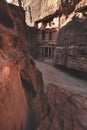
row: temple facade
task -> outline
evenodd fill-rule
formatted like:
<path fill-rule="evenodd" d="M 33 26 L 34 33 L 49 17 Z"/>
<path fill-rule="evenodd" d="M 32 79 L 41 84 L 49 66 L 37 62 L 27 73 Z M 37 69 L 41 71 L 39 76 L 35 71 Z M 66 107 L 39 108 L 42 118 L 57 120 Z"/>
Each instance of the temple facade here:
<path fill-rule="evenodd" d="M 58 33 L 61 27 L 65 22 L 66 20 L 66 16 L 64 15 L 60 16 L 62 17 L 57 16 L 59 17 L 54 17 L 52 21 L 50 21 L 50 20 L 52 16 L 45 19 L 47 20 L 45 22 L 44 20 L 45 18 L 44 18 L 40 21 L 36 21 L 36 33 L 37 47 L 37 51 L 38 57 L 50 58 L 54 58 L 54 53 L 55 49 L 57 46 L 57 39 Z"/>
<path fill-rule="evenodd" d="M 74 6 L 75 4 L 76 3 L 72 0 L 73 1 L 68 1 L 68 4 L 67 1 L 61 1 L 61 5 L 59 9 L 53 13 L 46 16 L 42 18 L 35 21 L 36 34 L 37 46 L 37 51 L 38 57 L 50 58 L 54 58 L 55 57 L 55 53 L 56 47 L 57 49 L 59 45 L 57 37 L 60 30 L 62 28 L 68 23 L 74 19 L 74 17 L 78 19 L 79 17 L 81 20 L 82 16 L 82 13 L 79 14 L 79 12 L 74 12 L 73 9 L 74 8 L 76 9 L 74 10 L 76 10 L 84 5 L 86 5 L 87 1 L 86 3 L 84 0 L 82 1 L 78 4 L 77 4 L 76 8 Z"/>
<path fill-rule="evenodd" d="M 56 46 L 57 35 L 57 31 L 56 28 L 53 28 L 49 29 L 51 28 L 47 28 L 43 30 L 39 29 L 37 31 L 37 42 L 38 40 L 37 45 L 38 56 L 41 57 L 45 57 L 52 58 L 54 53 L 54 50 Z"/>

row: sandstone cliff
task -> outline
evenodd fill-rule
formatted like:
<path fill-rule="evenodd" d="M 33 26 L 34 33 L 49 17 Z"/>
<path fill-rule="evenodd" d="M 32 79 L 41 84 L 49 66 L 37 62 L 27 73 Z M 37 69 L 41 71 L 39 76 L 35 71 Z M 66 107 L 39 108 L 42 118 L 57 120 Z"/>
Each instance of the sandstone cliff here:
<path fill-rule="evenodd" d="M 86 32 L 87 26 L 87 17 L 86 13 L 87 9 L 86 3 L 87 5 L 87 1 L 82 0 L 76 7 L 75 11 L 73 13 L 71 18 L 69 17 L 65 23 L 61 28 L 58 34 L 57 45 L 56 49 L 55 49 L 54 60 L 55 58 L 55 64 L 60 65 L 66 66 L 66 67 L 82 71 L 87 72 L 87 52 L 86 54 L 87 50 L 87 30 Z"/>
<path fill-rule="evenodd" d="M 14 6 L 10 4 L 8 5 L 5 0 L 0 0 L 0 130 L 36 130 L 39 124 L 46 114 L 47 105 L 45 105 L 46 103 L 45 96 L 43 92 L 43 87 L 42 76 L 38 69 L 35 66 L 33 59 L 29 56 L 28 51 L 28 43 L 26 35 L 25 26 L 25 19 L 24 12 L 23 8 Z"/>
<path fill-rule="evenodd" d="M 43 83 L 42 76 L 38 69 L 37 69 L 33 60 L 30 55 L 29 57 L 28 50 L 28 41 L 26 36 L 25 23 L 25 16 L 23 8 L 14 6 L 14 5 L 9 4 L 9 5 L 4 1 L 6 0 L 0 0 L 0 130 L 37 130 L 35 129 L 44 130 L 86 130 L 87 128 L 87 96 L 80 93 L 73 92 L 66 89 L 61 88 L 52 84 L 48 86 L 47 101 L 46 100 L 45 94 L 43 92 Z M 61 35 L 61 31 L 59 36 L 60 37 Z M 78 24 L 77 28 L 80 25 Z"/>
<path fill-rule="evenodd" d="M 66 15 L 70 14 L 75 8 L 76 6 L 81 0 L 70 0 L 68 1 L 66 0 L 66 2 L 62 0 L 36 0 L 38 1 L 32 0 L 20 0 L 22 1 L 22 5 L 26 12 L 26 21 L 29 26 L 34 26 L 34 22 L 37 20 L 41 19 L 45 17 L 55 13 L 57 10 L 57 15 L 59 10 L 60 14 L 62 14 L 62 13 Z M 12 3 L 18 5 L 18 0 L 13 0 Z"/>
<path fill-rule="evenodd" d="M 58 38 L 58 46 L 55 51 L 55 64 L 63 65 L 67 67 L 79 70 L 86 72 L 87 72 L 87 52 L 86 54 L 87 50 L 87 37 L 86 39 L 87 31 L 86 33 L 87 18 L 86 20 L 82 19 L 84 20 L 78 19 L 73 19 L 73 20 L 66 25 L 67 26 L 62 27 L 59 33 Z"/>

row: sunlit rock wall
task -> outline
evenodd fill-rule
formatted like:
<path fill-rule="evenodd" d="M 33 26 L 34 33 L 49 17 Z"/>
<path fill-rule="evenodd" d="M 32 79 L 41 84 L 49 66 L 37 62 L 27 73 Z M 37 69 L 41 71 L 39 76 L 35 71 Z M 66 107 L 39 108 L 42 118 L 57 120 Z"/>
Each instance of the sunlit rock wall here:
<path fill-rule="evenodd" d="M 32 0 L 25 0 L 27 1 L 23 0 L 22 1 L 23 5 L 25 10 L 26 10 L 26 20 L 28 24 L 28 25 L 33 26 L 34 25 L 34 21 L 44 17 L 45 16 L 55 12 L 59 7 L 59 6 L 61 2 L 60 1 L 62 0 L 45 0 L 47 1 L 43 0 L 36 0 L 38 1 Z M 17 0 L 13 0 L 13 4 L 19 5 L 18 4 Z"/>
<path fill-rule="evenodd" d="M 26 12 L 26 20 L 28 25 L 33 26 L 34 25 L 34 21 L 38 20 L 48 15 L 54 13 L 56 10 L 63 9 L 59 7 L 61 7 L 61 0 L 36 0 L 38 1 L 32 0 L 20 0 L 22 1 L 22 5 L 24 8 Z M 71 6 L 74 5 L 73 8 L 71 7 L 68 8 L 72 8 L 72 10 L 75 6 L 80 0 L 74 0 L 76 1 L 72 0 L 71 0 L 72 4 Z M 19 5 L 18 4 L 17 0 L 13 0 L 13 4 Z M 63 11 L 64 13 L 66 9 L 66 12 L 68 7 Z"/>

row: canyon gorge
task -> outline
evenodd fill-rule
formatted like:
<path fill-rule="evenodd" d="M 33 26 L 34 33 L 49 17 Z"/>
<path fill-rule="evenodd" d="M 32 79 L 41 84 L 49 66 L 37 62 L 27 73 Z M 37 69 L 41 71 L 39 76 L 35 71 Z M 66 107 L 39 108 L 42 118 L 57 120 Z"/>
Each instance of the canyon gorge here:
<path fill-rule="evenodd" d="M 67 1 L 59 0 L 23 0 L 19 1 L 15 0 L 6 2 L 6 0 L 0 0 L 0 130 L 87 130 L 87 79 L 70 78 L 70 76 L 65 72 L 60 71 L 59 69 L 56 78 L 55 77 L 57 71 L 57 67 L 54 74 L 53 71 L 53 67 L 49 65 L 46 65 L 37 61 L 34 58 L 39 55 L 43 60 L 43 57 L 48 58 L 53 60 L 53 64 L 57 66 L 64 66 L 68 68 L 83 72 L 80 74 L 87 73 L 87 0 L 71 0 Z M 32 57 L 30 54 L 30 50 L 32 50 Z M 46 83 L 49 79 L 50 83 Z M 53 36 L 53 42 L 51 37 Z M 46 91 L 43 91 L 45 87 Z M 55 22 L 57 19 L 57 24 Z M 48 68 L 46 71 L 46 66 Z M 54 76 L 54 79 L 51 77 Z M 50 45 L 47 44 L 50 43 Z"/>

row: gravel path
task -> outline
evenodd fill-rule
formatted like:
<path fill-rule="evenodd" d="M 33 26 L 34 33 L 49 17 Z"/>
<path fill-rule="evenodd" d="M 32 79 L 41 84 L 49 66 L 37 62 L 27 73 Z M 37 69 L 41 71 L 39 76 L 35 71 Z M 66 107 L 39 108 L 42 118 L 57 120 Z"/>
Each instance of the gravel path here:
<path fill-rule="evenodd" d="M 37 68 L 40 68 L 38 69 L 42 72 L 44 83 L 44 90 L 46 93 L 47 89 L 47 85 L 50 83 L 52 83 L 61 87 L 69 89 L 73 91 L 78 92 L 83 94 L 87 94 L 87 81 L 82 80 L 77 78 L 75 78 L 60 70 L 55 68 L 52 66 L 45 63 L 39 61 L 35 61 Z"/>

